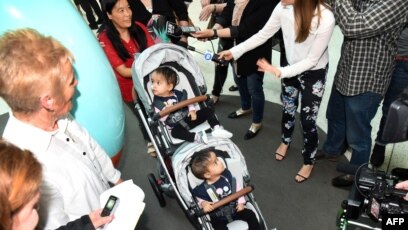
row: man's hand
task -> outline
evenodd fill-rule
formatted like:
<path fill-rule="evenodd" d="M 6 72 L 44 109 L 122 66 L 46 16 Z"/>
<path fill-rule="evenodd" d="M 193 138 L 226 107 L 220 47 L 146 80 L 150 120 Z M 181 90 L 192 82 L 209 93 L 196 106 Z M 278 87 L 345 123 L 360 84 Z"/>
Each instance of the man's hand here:
<path fill-rule="evenodd" d="M 395 188 L 398 189 L 406 190 L 408 192 L 408 180 L 401 182 L 397 184 L 396 184 Z M 408 201 L 408 193 L 404 196 L 404 199 Z"/>
<path fill-rule="evenodd" d="M 89 216 L 92 223 L 95 228 L 96 229 L 106 224 L 111 222 L 114 218 L 113 216 L 109 216 L 101 217 L 101 215 L 102 209 L 98 209 L 100 210 L 95 210 L 90 213 Z"/>

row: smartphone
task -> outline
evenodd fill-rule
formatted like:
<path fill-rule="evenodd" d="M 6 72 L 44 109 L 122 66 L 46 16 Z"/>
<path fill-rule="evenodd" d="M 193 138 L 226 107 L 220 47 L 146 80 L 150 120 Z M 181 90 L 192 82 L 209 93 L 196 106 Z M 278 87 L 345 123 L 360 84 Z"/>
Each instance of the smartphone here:
<path fill-rule="evenodd" d="M 111 195 L 107 201 L 102 211 L 101 215 L 102 217 L 107 216 L 112 216 L 119 204 L 119 198 L 115 196 Z"/>
<path fill-rule="evenodd" d="M 181 29 L 183 33 L 194 33 L 201 30 L 200 29 L 199 27 L 189 26 L 180 26 Z"/>

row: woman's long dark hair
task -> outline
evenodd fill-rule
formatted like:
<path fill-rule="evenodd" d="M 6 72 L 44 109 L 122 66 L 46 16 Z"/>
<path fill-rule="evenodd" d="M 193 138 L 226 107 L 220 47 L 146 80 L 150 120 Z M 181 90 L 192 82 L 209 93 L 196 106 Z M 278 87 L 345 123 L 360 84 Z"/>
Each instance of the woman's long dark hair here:
<path fill-rule="evenodd" d="M 131 57 L 131 56 L 123 45 L 120 37 L 119 33 L 113 23 L 108 17 L 108 13 L 111 14 L 114 7 L 118 0 L 102 0 L 102 10 L 104 19 L 104 23 L 106 32 L 108 38 L 111 42 L 113 46 L 118 53 L 119 57 L 124 61 Z M 130 35 L 131 39 L 134 39 L 137 44 L 139 45 L 140 51 L 146 50 L 147 46 L 147 42 L 146 35 L 142 28 L 133 22 L 130 28 L 128 28 Z"/>
<path fill-rule="evenodd" d="M 295 41 L 298 43 L 304 42 L 308 37 L 310 33 L 312 19 L 316 14 L 318 18 L 318 25 L 319 27 L 321 16 L 321 11 L 320 6 L 323 5 L 327 7 L 325 8 L 332 9 L 322 0 L 294 0 L 294 10 L 295 22 L 297 26 L 297 36 Z M 316 10 L 318 12 L 315 14 Z"/>

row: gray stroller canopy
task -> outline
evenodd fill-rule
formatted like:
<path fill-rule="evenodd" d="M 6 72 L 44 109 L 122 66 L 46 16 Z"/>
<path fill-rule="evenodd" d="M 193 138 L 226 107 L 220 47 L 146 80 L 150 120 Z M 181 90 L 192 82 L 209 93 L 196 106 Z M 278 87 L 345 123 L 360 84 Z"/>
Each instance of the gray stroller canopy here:
<path fill-rule="evenodd" d="M 170 43 L 159 43 L 147 49 L 141 53 L 135 54 L 135 60 L 132 66 L 132 77 L 134 86 L 143 105 L 148 109 L 151 105 L 151 95 L 149 95 L 150 89 L 150 77 L 146 78 L 145 77 L 150 75 L 153 70 L 166 63 L 174 62 L 176 63 L 187 71 L 193 76 L 195 83 L 198 87 L 205 87 L 205 82 L 204 77 L 194 59 L 187 49 Z M 184 75 L 178 71 L 179 78 L 183 78 Z M 195 97 L 190 92 L 188 97 Z M 181 79 L 180 83 L 184 82 Z"/>
<path fill-rule="evenodd" d="M 195 152 L 208 147 L 212 146 L 220 150 L 226 151 L 230 157 L 230 158 L 238 160 L 240 163 L 241 176 L 249 176 L 249 174 L 245 160 L 245 159 L 238 147 L 229 139 L 221 139 L 208 136 L 208 144 L 195 143 L 191 143 L 187 142 L 180 146 L 174 154 L 172 158 L 172 164 L 176 181 L 177 187 L 181 195 L 188 205 L 193 202 L 193 198 L 191 193 L 188 187 L 188 176 L 186 170 L 186 168 L 189 164 L 192 156 Z"/>

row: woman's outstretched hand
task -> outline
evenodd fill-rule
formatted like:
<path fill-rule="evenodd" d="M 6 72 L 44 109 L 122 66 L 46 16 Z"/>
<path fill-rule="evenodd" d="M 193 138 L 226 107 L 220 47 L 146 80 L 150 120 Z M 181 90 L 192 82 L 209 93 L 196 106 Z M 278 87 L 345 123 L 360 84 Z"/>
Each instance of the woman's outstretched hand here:
<path fill-rule="evenodd" d="M 281 74 L 281 71 L 277 68 L 273 66 L 264 58 L 257 60 L 258 70 L 258 71 L 265 72 L 269 72 L 273 74 L 276 78 L 280 78 Z"/>
<path fill-rule="evenodd" d="M 225 51 L 220 51 L 222 52 L 218 53 L 219 57 L 219 59 L 223 59 L 222 58 L 227 61 L 232 60 L 230 59 L 234 59 L 233 58 L 232 54 L 230 50 L 223 50 Z"/>
<path fill-rule="evenodd" d="M 191 37 L 192 36 L 199 39 L 212 38 L 214 35 L 214 31 L 210 29 L 205 29 L 205 30 L 194 32 L 196 33 L 191 33 Z"/>
<path fill-rule="evenodd" d="M 200 21 L 204 21 L 208 20 L 208 19 L 211 15 L 213 11 L 214 7 L 213 6 L 208 4 L 209 5 L 203 6 L 203 7 L 200 13 L 199 18 Z"/>

